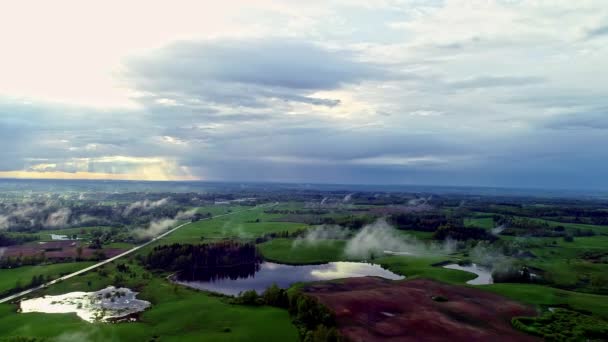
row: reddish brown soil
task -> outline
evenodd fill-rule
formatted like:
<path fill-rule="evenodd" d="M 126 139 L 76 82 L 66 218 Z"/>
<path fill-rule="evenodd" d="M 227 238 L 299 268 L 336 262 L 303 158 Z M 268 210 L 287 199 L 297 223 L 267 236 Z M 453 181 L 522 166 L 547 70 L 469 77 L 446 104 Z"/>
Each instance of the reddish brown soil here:
<path fill-rule="evenodd" d="M 2 254 L 2 258 L 11 257 L 27 257 L 44 255 L 47 259 L 53 259 L 51 260 L 74 258 L 78 257 L 77 246 L 78 246 L 76 241 L 65 240 L 67 241 L 53 241 L 41 243 L 32 243 L 24 245 L 10 246 L 5 248 Z M 113 248 L 107 248 L 99 250 L 108 258 L 115 256 L 125 251 L 125 249 Z M 86 259 L 94 258 L 96 250 L 85 247 L 83 246 L 81 258 Z"/>
<path fill-rule="evenodd" d="M 372 277 L 346 279 L 340 282 L 320 283 L 306 287 L 305 292 L 317 298 L 335 313 L 340 332 L 351 341 L 536 341 L 536 338 L 513 329 L 510 324 L 510 319 L 514 316 L 536 316 L 534 309 L 495 294 L 468 287 L 450 285 L 423 279 L 396 282 Z M 432 296 L 443 296 L 449 300 L 445 302 L 433 301 Z"/>

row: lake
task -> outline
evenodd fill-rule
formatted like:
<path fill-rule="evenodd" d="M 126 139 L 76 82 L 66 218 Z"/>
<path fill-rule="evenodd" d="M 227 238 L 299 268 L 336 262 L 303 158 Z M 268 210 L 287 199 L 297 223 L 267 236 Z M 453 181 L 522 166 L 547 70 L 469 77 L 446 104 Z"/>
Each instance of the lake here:
<path fill-rule="evenodd" d="M 238 295 L 241 291 L 254 290 L 259 293 L 263 292 L 274 283 L 281 288 L 287 288 L 296 282 L 303 282 L 320 281 L 354 277 L 375 276 L 393 280 L 400 280 L 406 278 L 374 264 L 355 262 L 334 262 L 318 265 L 287 265 L 269 262 L 262 263 L 246 270 L 239 268 L 233 273 L 224 269 L 221 274 L 201 274 L 196 281 L 191 275 L 186 279 L 176 279 L 177 283 L 196 289 L 216 292 L 228 295 Z"/>

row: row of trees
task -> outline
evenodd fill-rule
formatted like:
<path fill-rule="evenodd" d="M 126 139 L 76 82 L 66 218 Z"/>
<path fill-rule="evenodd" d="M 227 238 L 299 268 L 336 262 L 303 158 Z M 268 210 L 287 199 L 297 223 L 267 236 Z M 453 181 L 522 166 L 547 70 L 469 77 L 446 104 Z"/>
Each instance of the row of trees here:
<path fill-rule="evenodd" d="M 143 226 L 154 220 L 170 217 L 174 217 L 185 207 L 170 200 L 158 206 L 135 205 L 131 202 L 110 203 L 95 201 L 77 200 L 73 201 L 67 200 L 66 201 L 49 203 L 45 202 L 0 204 L 0 215 L 6 216 L 5 223 L 9 231 L 28 232 L 32 233 L 52 228 L 81 227 L 112 226 L 116 227 Z"/>
<path fill-rule="evenodd" d="M 37 240 L 38 238 L 37 236 L 29 235 L 17 235 L 9 234 L 2 232 L 0 232 L 0 247 L 23 244 L 29 242 Z"/>
<path fill-rule="evenodd" d="M 13 257 L 9 256 L 0 258 L 0 269 L 14 268 L 24 266 L 38 265 L 44 263 L 48 261 L 44 253 L 41 253 L 36 255 L 30 256 L 21 256 Z"/>
<path fill-rule="evenodd" d="M 497 237 L 489 233 L 485 229 L 481 228 L 473 227 L 467 227 L 459 225 L 448 223 L 448 224 L 440 226 L 433 235 L 433 238 L 439 240 L 451 239 L 456 240 L 480 240 L 493 241 L 497 240 Z"/>
<path fill-rule="evenodd" d="M 353 215 L 345 215 L 347 216 L 335 217 L 322 217 L 320 220 L 320 224 L 333 225 L 339 225 L 351 229 L 359 229 L 363 227 L 368 224 L 371 224 L 376 218 L 370 215 L 361 216 Z"/>
<path fill-rule="evenodd" d="M 518 236 L 523 235 L 527 236 L 548 237 L 584 236 L 591 236 L 595 235 L 594 231 L 590 229 L 579 229 L 581 228 L 567 229 L 561 225 L 551 225 L 547 222 L 536 219 L 523 217 L 499 216 L 495 216 L 493 221 L 498 224 L 507 227 L 500 233 L 504 235 Z"/>
<path fill-rule="evenodd" d="M 389 217 L 388 221 L 398 229 L 434 232 L 441 226 L 447 225 L 448 223 L 455 224 L 462 224 L 462 219 L 458 220 L 453 218 L 449 218 L 445 215 L 440 213 L 403 213 L 401 214 L 394 214 Z"/>
<path fill-rule="evenodd" d="M 257 265 L 261 260 L 254 244 L 250 243 L 241 243 L 233 241 L 223 241 L 214 243 L 194 245 L 177 243 L 169 245 L 163 245 L 155 247 L 145 258 L 143 261 L 147 268 L 173 272 L 177 272 L 184 275 L 200 273 L 202 271 L 210 271 L 240 266 Z"/>
<path fill-rule="evenodd" d="M 270 240 L 278 238 L 292 238 L 296 237 L 301 236 L 307 232 L 307 230 L 305 229 L 300 229 L 293 232 L 285 231 L 266 233 L 259 237 L 255 238 L 255 243 L 258 244 L 263 243 Z"/>
<path fill-rule="evenodd" d="M 582 205 L 579 203 L 552 203 L 542 206 L 526 205 L 511 203 L 492 203 L 488 202 L 483 204 L 478 203 L 472 206 L 467 207 L 472 211 L 495 213 L 508 216 L 523 216 L 535 218 L 542 218 L 556 221 L 572 223 L 581 223 L 597 225 L 608 225 L 608 211 L 605 210 L 605 204 L 591 205 Z"/>

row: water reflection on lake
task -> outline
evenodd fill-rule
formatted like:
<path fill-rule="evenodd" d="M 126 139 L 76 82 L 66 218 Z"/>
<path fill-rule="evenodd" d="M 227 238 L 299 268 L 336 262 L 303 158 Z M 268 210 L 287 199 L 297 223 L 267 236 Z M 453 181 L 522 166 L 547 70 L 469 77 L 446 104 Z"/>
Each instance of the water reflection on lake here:
<path fill-rule="evenodd" d="M 469 265 L 463 266 L 456 264 L 450 264 L 443 266 L 445 268 L 464 271 L 476 274 L 478 277 L 474 279 L 467 281 L 467 284 L 474 285 L 481 285 L 492 284 L 493 280 L 492 273 L 490 269 L 473 263 Z"/>
<path fill-rule="evenodd" d="M 73 292 L 61 295 L 53 296 L 46 296 L 20 301 L 20 308 L 22 313 L 36 312 L 51 313 L 76 313 L 77 316 L 88 322 L 105 322 L 130 315 L 144 310 L 150 306 L 150 302 L 140 300 L 135 298 L 138 293 L 126 288 L 116 288 L 111 286 L 102 290 L 94 292 Z"/>
<path fill-rule="evenodd" d="M 255 290 L 260 294 L 274 283 L 284 289 L 297 282 L 319 281 L 354 277 L 375 276 L 393 280 L 400 280 L 405 278 L 387 270 L 378 265 L 358 262 L 334 262 L 318 265 L 286 265 L 268 262 L 263 262 L 255 267 L 254 273 L 249 269 L 244 271 L 240 269 L 234 274 L 225 269 L 220 277 L 217 273 L 206 275 L 202 274 L 200 280 L 186 279 L 180 279 L 176 282 L 189 287 L 230 295 L 234 295 L 247 290 Z"/>

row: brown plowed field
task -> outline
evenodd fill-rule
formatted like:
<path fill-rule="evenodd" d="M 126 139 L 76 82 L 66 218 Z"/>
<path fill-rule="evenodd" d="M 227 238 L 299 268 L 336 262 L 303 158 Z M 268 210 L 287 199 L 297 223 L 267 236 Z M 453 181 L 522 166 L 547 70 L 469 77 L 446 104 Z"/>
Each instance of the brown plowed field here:
<path fill-rule="evenodd" d="M 305 292 L 318 299 L 335 313 L 340 332 L 350 340 L 357 341 L 536 341 L 536 338 L 513 329 L 510 324 L 510 319 L 514 316 L 533 316 L 537 314 L 534 309 L 495 294 L 468 287 L 450 285 L 430 280 L 393 281 L 372 277 L 352 278 L 337 282 L 318 283 L 305 288 Z M 432 296 L 443 296 L 449 300 L 445 302 L 433 301 Z"/>
<path fill-rule="evenodd" d="M 65 241 L 56 241 L 37 243 L 32 243 L 24 245 L 19 245 L 2 248 L 2 253 L 0 253 L 0 258 L 5 258 L 10 257 L 14 258 L 19 257 L 30 257 L 43 255 L 48 259 L 72 259 L 78 257 L 77 247 L 79 243 L 76 241 L 67 240 Z M 126 249 L 114 248 L 105 248 L 97 251 L 102 252 L 108 258 L 115 256 L 127 250 Z M 94 257 L 97 250 L 88 248 L 89 247 L 83 246 L 80 257 L 84 259 L 90 259 Z"/>

